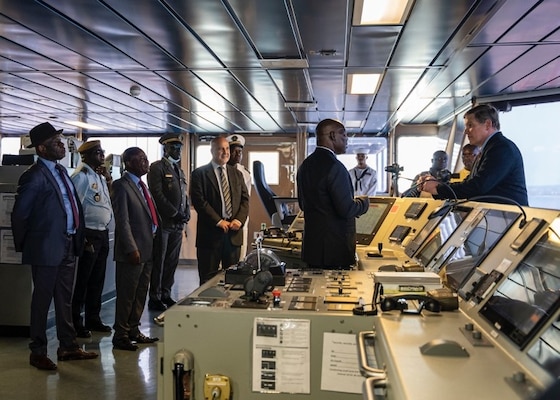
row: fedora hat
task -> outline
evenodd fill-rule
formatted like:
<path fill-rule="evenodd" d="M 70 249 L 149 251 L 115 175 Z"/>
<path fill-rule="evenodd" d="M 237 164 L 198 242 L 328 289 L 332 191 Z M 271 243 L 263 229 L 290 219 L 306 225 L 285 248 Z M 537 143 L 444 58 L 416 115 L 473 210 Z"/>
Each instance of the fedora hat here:
<path fill-rule="evenodd" d="M 32 128 L 29 132 L 31 143 L 27 148 L 32 148 L 43 143 L 48 139 L 54 136 L 61 134 L 63 131 L 63 129 L 57 130 L 48 122 L 44 122 Z"/>

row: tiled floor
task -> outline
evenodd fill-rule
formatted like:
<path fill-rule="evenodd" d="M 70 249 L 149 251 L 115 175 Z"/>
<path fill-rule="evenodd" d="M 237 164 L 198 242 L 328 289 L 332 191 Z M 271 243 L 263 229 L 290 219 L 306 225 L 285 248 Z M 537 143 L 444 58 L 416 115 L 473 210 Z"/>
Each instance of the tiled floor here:
<path fill-rule="evenodd" d="M 78 340 L 86 350 L 99 352 L 100 356 L 96 360 L 56 362 L 56 354 L 58 344 L 55 328 L 50 328 L 48 332 L 49 346 L 49 357 L 58 364 L 58 370 L 53 372 L 39 370 L 29 365 L 29 338 L 14 338 L 0 337 L 0 399 L 5 400 L 27 399 L 40 400 L 67 400 L 84 399 L 107 400 L 117 399 L 136 400 L 155 400 L 157 396 L 157 352 L 156 345 L 142 345 L 137 352 L 113 350 L 111 340 L 113 335 L 94 332 L 92 338 Z M 176 282 L 173 288 L 173 295 L 176 300 L 186 296 L 198 286 L 198 272 L 196 266 L 188 265 L 180 265 L 176 273 Z M 141 332 L 149 336 L 157 336 L 163 338 L 163 329 L 152 321 L 160 312 L 151 312 L 146 307 L 142 320 Z M 115 304 L 113 299 L 103 304 L 102 319 L 107 324 L 112 325 L 114 321 L 114 312 Z"/>

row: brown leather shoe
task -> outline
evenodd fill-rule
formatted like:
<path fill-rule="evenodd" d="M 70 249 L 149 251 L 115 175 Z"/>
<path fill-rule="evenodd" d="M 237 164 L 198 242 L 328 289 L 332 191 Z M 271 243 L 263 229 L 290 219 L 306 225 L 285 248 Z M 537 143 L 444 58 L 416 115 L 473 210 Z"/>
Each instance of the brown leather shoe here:
<path fill-rule="evenodd" d="M 58 361 L 80 360 L 93 359 L 98 357 L 98 354 L 94 352 L 89 352 L 85 351 L 81 348 L 78 348 L 74 350 L 64 350 L 58 349 L 57 353 Z"/>
<path fill-rule="evenodd" d="M 130 339 L 132 342 L 136 342 L 138 344 L 150 344 L 155 342 L 159 340 L 159 338 L 157 337 L 150 337 L 146 336 L 141 333 L 140 333 L 136 336 L 131 336 Z"/>
<path fill-rule="evenodd" d="M 30 354 L 30 365 L 31 365 L 41 370 L 56 370 L 57 366 L 53 361 L 49 359 L 47 355 L 39 354 L 32 354 L 34 353 Z"/>

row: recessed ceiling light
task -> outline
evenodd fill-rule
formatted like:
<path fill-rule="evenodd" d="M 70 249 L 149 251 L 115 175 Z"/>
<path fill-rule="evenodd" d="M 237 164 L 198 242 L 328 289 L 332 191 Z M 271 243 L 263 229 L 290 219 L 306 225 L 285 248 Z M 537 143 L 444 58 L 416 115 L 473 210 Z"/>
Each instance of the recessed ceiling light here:
<path fill-rule="evenodd" d="M 381 74 L 348 74 L 347 79 L 347 94 L 372 94 L 376 93 L 381 76 Z"/>
<path fill-rule="evenodd" d="M 79 121 L 64 121 L 64 123 L 75 126 L 90 130 L 104 130 L 104 128 L 94 125 L 86 123 Z"/>
<path fill-rule="evenodd" d="M 354 10 L 353 21 L 353 25 L 392 25 L 403 24 L 411 4 L 410 0 L 356 0 Z"/>
<path fill-rule="evenodd" d="M 352 120 L 348 121 L 344 121 L 344 126 L 347 128 L 361 128 L 363 123 L 363 121 L 359 120 Z"/>
<path fill-rule="evenodd" d="M 285 107 L 290 108 L 309 108 L 316 107 L 317 103 L 315 102 L 285 102 L 284 105 Z"/>
<path fill-rule="evenodd" d="M 295 59 L 284 58 L 280 59 L 260 59 L 260 63 L 263 68 L 273 69 L 300 68 L 309 68 L 308 60 L 304 59 Z"/>

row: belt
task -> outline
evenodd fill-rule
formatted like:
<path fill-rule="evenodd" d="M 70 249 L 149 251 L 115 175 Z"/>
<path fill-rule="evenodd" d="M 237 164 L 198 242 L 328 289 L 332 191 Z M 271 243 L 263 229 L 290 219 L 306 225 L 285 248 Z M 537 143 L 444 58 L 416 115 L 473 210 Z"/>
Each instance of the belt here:
<path fill-rule="evenodd" d="M 64 235 L 68 238 L 73 238 L 75 235 L 76 234 L 70 233 L 64 233 Z"/>

